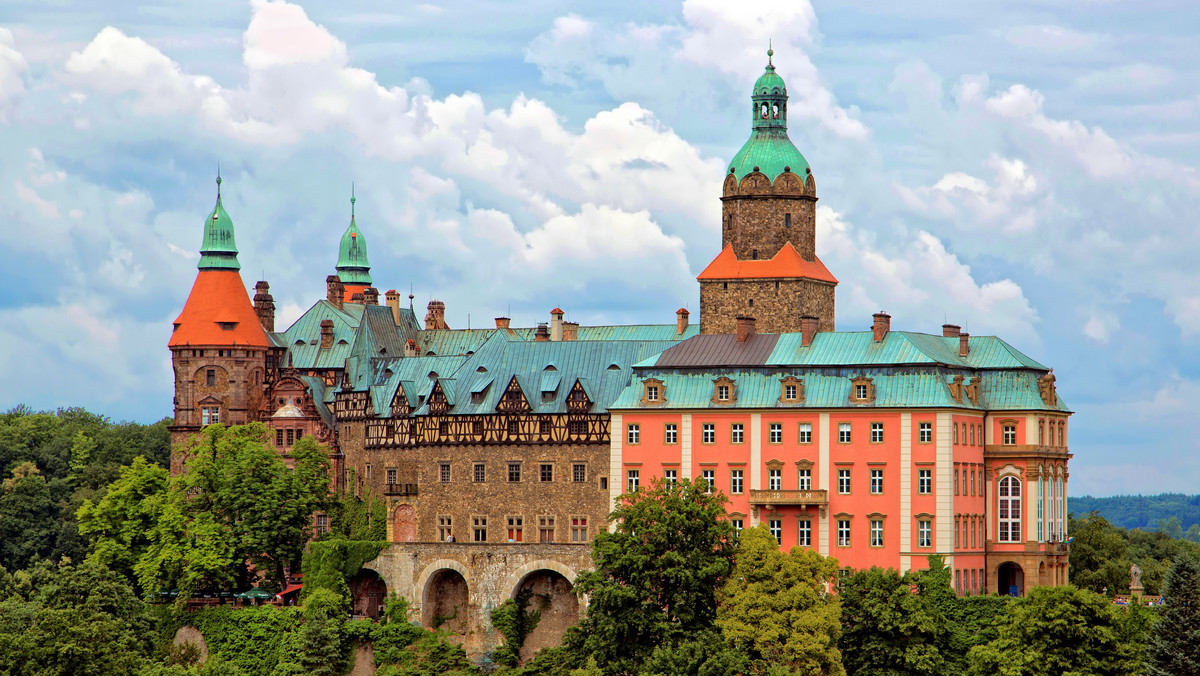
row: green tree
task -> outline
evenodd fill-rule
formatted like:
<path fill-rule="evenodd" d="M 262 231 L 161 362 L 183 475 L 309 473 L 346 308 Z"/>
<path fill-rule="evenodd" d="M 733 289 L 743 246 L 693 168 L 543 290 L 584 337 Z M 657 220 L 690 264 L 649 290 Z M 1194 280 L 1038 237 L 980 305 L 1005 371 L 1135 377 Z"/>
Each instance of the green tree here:
<path fill-rule="evenodd" d="M 1190 554 L 1178 557 L 1167 576 L 1161 618 L 1151 632 L 1146 657 L 1147 673 L 1151 676 L 1172 676 L 1178 674 L 1200 674 L 1200 565 Z"/>
<path fill-rule="evenodd" d="M 838 570 L 838 560 L 824 557 L 812 550 L 795 547 L 787 554 L 780 552 L 777 541 L 764 524 L 740 533 L 733 570 L 719 595 L 717 622 L 727 642 L 750 658 L 753 673 L 767 673 L 770 666 L 772 674 L 835 675 L 845 674 L 837 644 L 841 631 L 840 619 L 841 609 L 837 597 L 826 592 L 827 587 L 835 581 Z"/>
<path fill-rule="evenodd" d="M 593 655 L 605 674 L 630 674 L 653 670 L 652 656 L 664 661 L 672 652 L 688 645 L 706 650 L 720 649 L 719 635 L 714 625 L 716 617 L 716 591 L 729 577 L 735 543 L 734 531 L 724 515 L 724 495 L 708 492 L 707 484 L 685 480 L 672 484 L 654 481 L 647 489 L 623 495 L 609 520 L 617 525 L 614 532 L 599 532 L 592 545 L 596 569 L 579 574 L 575 589 L 590 596 L 588 612 L 579 632 L 571 634 L 581 655 Z"/>
<path fill-rule="evenodd" d="M 33 462 L 27 461 L 13 467 L 12 476 L 0 482 L 0 565 L 11 570 L 18 570 L 26 567 L 36 558 L 50 555 L 54 540 L 54 503 L 45 478 Z"/>
<path fill-rule="evenodd" d="M 87 560 L 98 562 L 134 580 L 134 566 L 150 546 L 151 534 L 158 522 L 167 496 L 168 474 L 166 469 L 150 463 L 143 456 L 135 458 L 132 465 L 121 468 L 119 477 L 96 504 L 86 499 L 77 513 L 80 533 L 90 539 L 93 549 Z"/>
<path fill-rule="evenodd" d="M 974 647 L 969 654 L 970 675 L 982 676 L 1127 676 L 1138 672 L 1137 649 L 1122 639 L 1124 632 L 1122 611 L 1103 596 L 1070 586 L 1058 587 L 1035 587 L 1025 597 L 1014 602 L 1006 622 L 1000 628 L 999 636 L 985 645 Z"/>

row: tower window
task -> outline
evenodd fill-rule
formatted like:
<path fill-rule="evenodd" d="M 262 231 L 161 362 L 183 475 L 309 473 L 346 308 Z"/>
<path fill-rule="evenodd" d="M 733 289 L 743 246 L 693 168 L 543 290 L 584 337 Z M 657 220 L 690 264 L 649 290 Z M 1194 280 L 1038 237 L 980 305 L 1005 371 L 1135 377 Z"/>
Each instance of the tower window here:
<path fill-rule="evenodd" d="M 791 214 L 789 213 L 785 213 L 784 224 L 785 227 L 790 227 L 791 225 Z"/>
<path fill-rule="evenodd" d="M 758 250 L 756 249 L 752 249 L 752 260 L 758 260 L 759 256 L 758 255 Z"/>
<path fill-rule="evenodd" d="M 206 385 L 210 387 L 216 386 L 216 373 L 215 369 L 208 369 L 206 372 Z"/>
<path fill-rule="evenodd" d="M 723 290 L 728 290 L 728 282 L 723 282 Z"/>

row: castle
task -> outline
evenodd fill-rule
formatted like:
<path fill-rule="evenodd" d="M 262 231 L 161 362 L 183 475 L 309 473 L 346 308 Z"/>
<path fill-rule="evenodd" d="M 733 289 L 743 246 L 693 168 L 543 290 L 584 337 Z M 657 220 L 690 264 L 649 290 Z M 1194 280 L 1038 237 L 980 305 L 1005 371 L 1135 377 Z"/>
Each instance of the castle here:
<path fill-rule="evenodd" d="M 722 189 L 722 239 L 720 251 L 700 275 L 700 325 L 681 308 L 671 324 L 580 327 L 555 307 L 544 325 L 514 328 L 504 316 L 488 329 L 450 329 L 441 301 L 429 302 L 423 322 L 395 290 L 380 299 L 353 209 L 325 295 L 289 327 L 276 332 L 274 303 L 267 282 L 257 282 L 252 299 L 240 276 L 233 224 L 220 199 L 206 219 L 198 275 L 169 342 L 175 376 L 173 441 L 179 444 L 208 424 L 264 421 L 284 458 L 295 441 L 309 434 L 332 448 L 336 488 L 386 499 L 391 547 L 354 582 L 358 610 L 373 614 L 385 589 L 406 595 L 428 626 L 440 620 L 475 652 L 496 644 L 486 618 L 489 609 L 525 587 L 546 598 L 547 608 L 525 651 L 553 644 L 583 609 L 570 591 L 574 574 L 590 565 L 588 543 L 607 522 L 613 499 L 654 479 L 704 481 L 729 497 L 729 517 L 737 528 L 766 523 L 783 547 L 811 547 L 849 567 L 920 568 L 931 553 L 944 555 L 959 593 L 1023 593 L 1029 586 L 1066 584 L 1067 408 L 1056 392 L 1052 371 L 997 337 L 970 336 L 949 323 L 933 334 L 892 330 L 889 314 L 875 314 L 870 331 L 835 331 L 835 278 L 816 255 L 816 182 L 809 164 L 787 136 L 787 89 L 770 59 L 751 94 L 752 134 L 730 164 Z"/>

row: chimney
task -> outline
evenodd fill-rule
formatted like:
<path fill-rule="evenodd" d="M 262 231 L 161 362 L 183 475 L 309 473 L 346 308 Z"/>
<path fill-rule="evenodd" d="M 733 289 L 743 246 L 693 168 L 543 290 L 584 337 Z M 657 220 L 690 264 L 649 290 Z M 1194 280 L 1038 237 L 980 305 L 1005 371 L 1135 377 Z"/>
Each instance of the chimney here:
<path fill-rule="evenodd" d="M 359 291 L 353 293 L 349 302 L 355 304 L 364 304 L 365 297 L 363 292 Z"/>
<path fill-rule="evenodd" d="M 563 321 L 564 311 L 557 307 L 550 311 L 551 320 L 550 325 L 550 341 L 559 341 L 563 340 Z"/>
<path fill-rule="evenodd" d="M 959 357 L 966 357 L 969 353 L 969 333 L 959 333 Z"/>
<path fill-rule="evenodd" d="M 815 336 L 818 331 L 819 323 L 819 318 L 814 316 L 801 316 L 802 346 L 806 347 L 811 345 Z"/>
<path fill-rule="evenodd" d="M 263 328 L 267 332 L 274 332 L 275 306 L 273 299 L 269 292 L 269 284 L 265 281 L 258 281 L 255 286 L 254 305 L 256 313 Z"/>
<path fill-rule="evenodd" d="M 334 334 L 333 329 L 334 325 L 333 321 L 329 319 L 325 319 L 320 322 L 320 330 L 321 334 L 320 345 L 320 349 L 330 349 L 333 345 Z"/>
<path fill-rule="evenodd" d="M 378 305 L 379 293 L 375 287 L 369 287 L 363 291 L 365 304 L 369 305 Z"/>
<path fill-rule="evenodd" d="M 396 290 L 392 289 L 387 291 L 385 294 L 385 301 L 387 306 L 391 309 L 395 324 L 399 327 L 400 321 L 400 295 Z"/>
<path fill-rule="evenodd" d="M 579 324 L 576 322 L 563 322 L 563 341 L 578 341 L 578 330 Z"/>
<path fill-rule="evenodd" d="M 689 324 L 689 316 L 690 314 L 688 310 L 684 308 L 680 308 L 676 313 L 677 317 L 677 335 L 683 335 Z"/>
<path fill-rule="evenodd" d="M 327 286 L 327 301 L 332 304 L 338 309 L 342 309 L 344 298 L 344 287 L 340 279 L 337 275 L 331 275 L 326 278 Z"/>
<path fill-rule="evenodd" d="M 404 355 L 406 357 L 414 357 L 418 356 L 418 349 L 417 344 L 414 339 L 410 339 L 405 342 Z"/>
<path fill-rule="evenodd" d="M 496 329 L 509 329 L 511 320 L 509 317 L 496 317 L 495 319 Z"/>
<path fill-rule="evenodd" d="M 444 302 L 435 299 L 430 301 L 427 307 L 427 314 L 425 318 L 426 330 L 439 329 L 447 329 L 449 328 L 445 321 L 444 312 L 445 314 L 445 306 Z"/>
<path fill-rule="evenodd" d="M 959 325 L 947 324 L 942 324 L 943 333 L 943 337 L 958 337 L 960 333 L 961 328 Z"/>
<path fill-rule="evenodd" d="M 736 319 L 737 342 L 746 342 L 755 332 L 755 317 L 739 316 Z"/>
<path fill-rule="evenodd" d="M 873 315 L 873 330 L 874 342 L 882 342 L 886 336 L 890 329 L 890 315 L 882 311 Z"/>
<path fill-rule="evenodd" d="M 546 323 L 539 323 L 535 333 L 535 341 L 540 342 L 546 342 L 550 341 L 550 334 Z"/>

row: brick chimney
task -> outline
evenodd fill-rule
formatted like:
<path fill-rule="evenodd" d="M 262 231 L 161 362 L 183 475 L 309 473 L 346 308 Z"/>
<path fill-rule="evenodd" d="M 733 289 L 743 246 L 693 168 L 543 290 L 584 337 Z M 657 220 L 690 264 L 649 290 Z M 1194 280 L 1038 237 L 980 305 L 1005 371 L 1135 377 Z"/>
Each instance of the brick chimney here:
<path fill-rule="evenodd" d="M 959 325 L 947 324 L 942 324 L 943 333 L 943 337 L 958 337 L 960 333 L 961 328 Z"/>
<path fill-rule="evenodd" d="M 690 312 L 684 308 L 680 308 L 676 313 L 677 317 L 677 335 L 681 335 L 688 329 Z"/>
<path fill-rule="evenodd" d="M 385 301 L 387 306 L 391 309 L 394 321 L 397 326 L 400 324 L 400 295 L 396 290 L 392 289 L 385 292 Z"/>
<path fill-rule="evenodd" d="M 353 304 L 364 304 L 365 297 L 363 292 L 359 291 L 353 293 L 349 302 Z"/>
<path fill-rule="evenodd" d="M 882 311 L 873 315 L 873 330 L 874 342 L 882 342 L 890 330 L 890 315 Z"/>
<path fill-rule="evenodd" d="M 814 316 L 801 316 L 802 346 L 806 347 L 811 345 L 815 336 L 819 329 L 819 318 Z"/>
<path fill-rule="evenodd" d="M 578 332 L 579 324 L 576 322 L 563 322 L 563 341 L 578 341 Z"/>
<path fill-rule="evenodd" d="M 330 349 L 333 345 L 334 333 L 333 329 L 334 325 L 333 321 L 329 319 L 325 319 L 320 322 L 320 349 Z"/>
<path fill-rule="evenodd" d="M 539 323 L 535 333 L 535 341 L 540 342 L 550 342 L 550 334 L 546 323 Z"/>
<path fill-rule="evenodd" d="M 556 307 L 550 311 L 551 320 L 550 325 L 550 341 L 559 341 L 563 340 L 563 322 L 564 312 L 560 308 Z"/>
<path fill-rule="evenodd" d="M 445 306 L 444 302 L 435 299 L 430 301 L 427 307 L 427 314 L 425 318 L 425 327 L 427 330 L 438 329 L 447 329 L 449 328 L 445 321 Z"/>
<path fill-rule="evenodd" d="M 959 357 L 967 357 L 969 353 L 969 333 L 959 333 Z"/>
<path fill-rule="evenodd" d="M 507 317 L 496 317 L 495 319 L 496 329 L 509 329 L 510 325 L 511 319 Z"/>
<path fill-rule="evenodd" d="M 755 325 L 756 321 L 754 317 L 742 316 L 736 317 L 736 333 L 738 342 L 746 342 L 755 332 Z"/>
<path fill-rule="evenodd" d="M 326 278 L 327 286 L 327 301 L 339 309 L 342 309 L 344 300 L 344 287 L 340 279 L 337 275 L 331 275 Z"/>
<path fill-rule="evenodd" d="M 275 306 L 273 299 L 269 292 L 269 284 L 265 281 L 258 281 L 255 286 L 254 305 L 256 313 L 263 328 L 267 332 L 274 332 Z"/>
<path fill-rule="evenodd" d="M 369 287 L 363 291 L 364 298 L 364 302 L 369 305 L 378 305 L 379 293 L 375 287 Z"/>

